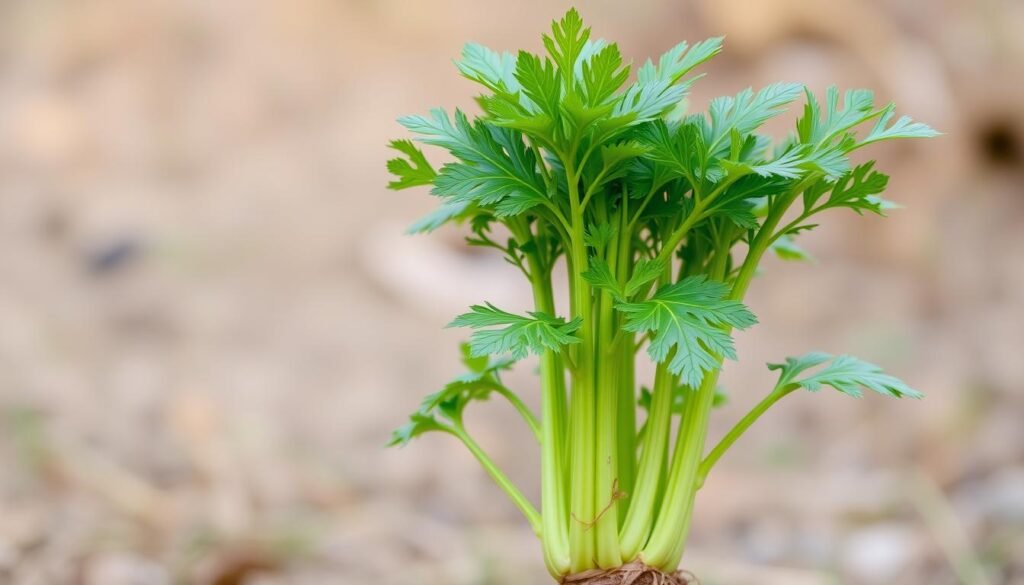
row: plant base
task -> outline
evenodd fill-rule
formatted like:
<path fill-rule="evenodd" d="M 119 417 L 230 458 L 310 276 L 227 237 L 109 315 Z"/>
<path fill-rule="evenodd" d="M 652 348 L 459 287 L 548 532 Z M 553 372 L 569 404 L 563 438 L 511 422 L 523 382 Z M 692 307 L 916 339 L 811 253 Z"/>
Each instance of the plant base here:
<path fill-rule="evenodd" d="M 613 569 L 605 570 L 595 569 L 568 576 L 562 579 L 561 584 L 566 585 L 699 585 L 697 580 L 691 574 L 681 571 L 671 574 L 662 571 L 639 562 L 635 562 Z"/>

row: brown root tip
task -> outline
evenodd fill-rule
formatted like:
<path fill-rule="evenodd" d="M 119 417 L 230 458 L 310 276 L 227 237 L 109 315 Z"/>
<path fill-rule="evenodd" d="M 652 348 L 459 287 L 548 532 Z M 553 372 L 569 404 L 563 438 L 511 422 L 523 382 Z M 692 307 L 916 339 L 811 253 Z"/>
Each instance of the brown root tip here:
<path fill-rule="evenodd" d="M 680 571 L 670 574 L 636 561 L 620 567 L 606 570 L 594 569 L 564 577 L 561 582 L 564 585 L 699 585 L 698 581 L 690 572 Z"/>

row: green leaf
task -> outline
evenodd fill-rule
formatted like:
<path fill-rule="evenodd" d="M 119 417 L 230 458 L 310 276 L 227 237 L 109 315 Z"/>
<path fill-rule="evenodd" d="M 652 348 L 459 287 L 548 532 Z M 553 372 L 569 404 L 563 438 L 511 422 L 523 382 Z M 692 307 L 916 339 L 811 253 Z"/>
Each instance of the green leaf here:
<path fill-rule="evenodd" d="M 617 230 L 612 224 L 605 223 L 595 224 L 587 226 L 584 235 L 584 244 L 597 250 L 603 250 L 608 244 L 614 236 Z"/>
<path fill-rule="evenodd" d="M 790 261 L 811 261 L 815 258 L 805 250 L 796 244 L 791 236 L 784 234 L 775 240 L 770 247 L 780 259 Z"/>
<path fill-rule="evenodd" d="M 924 123 L 912 121 L 908 116 L 903 116 L 890 126 L 886 127 L 895 114 L 895 107 L 892 103 L 885 107 L 873 129 L 858 146 L 862 146 L 885 140 L 903 138 L 926 138 L 938 136 L 941 134 Z"/>
<path fill-rule="evenodd" d="M 473 43 L 467 43 L 462 50 L 462 59 L 456 63 L 458 68 L 462 75 L 485 86 L 496 93 L 514 94 L 521 89 L 515 77 L 516 58 L 513 54 L 505 52 L 499 53 L 479 44 Z"/>
<path fill-rule="evenodd" d="M 442 431 L 447 432 L 447 427 L 437 421 L 433 415 L 428 415 L 417 412 L 410 415 L 410 421 L 392 432 L 392 436 L 386 446 L 390 447 L 395 446 L 403 446 L 407 444 L 415 438 L 427 432 L 436 431 Z"/>
<path fill-rule="evenodd" d="M 705 141 L 713 152 L 734 130 L 743 135 L 751 133 L 768 120 L 782 112 L 785 106 L 797 98 L 803 89 L 803 85 L 796 83 L 778 83 L 767 86 L 755 94 L 750 87 L 740 92 L 734 97 L 722 97 L 713 99 L 709 107 L 709 123 L 705 129 Z"/>
<path fill-rule="evenodd" d="M 756 318 L 741 302 L 727 299 L 728 287 L 723 283 L 709 280 L 702 275 L 690 277 L 680 282 L 660 288 L 651 299 L 638 302 L 616 304 L 617 309 L 627 316 L 624 330 L 639 333 L 654 332 L 647 352 L 655 362 L 665 361 L 673 347 L 677 349 L 669 365 L 670 371 L 681 376 L 684 383 L 695 387 L 699 385 L 705 373 L 718 367 L 717 357 L 736 358 L 733 340 L 725 328 L 732 327 L 743 329 L 756 323 Z"/>
<path fill-rule="evenodd" d="M 633 160 L 628 166 L 626 174 L 626 181 L 633 186 L 630 194 L 631 198 L 639 199 L 644 197 L 650 192 L 657 192 L 674 179 L 676 174 L 665 165 L 653 160 L 647 155 Z"/>
<path fill-rule="evenodd" d="M 515 360 L 508 356 L 482 356 L 473 359 L 488 359 L 487 363 L 475 370 L 471 369 L 447 384 L 440 390 L 425 397 L 420 406 L 418 413 L 426 415 L 437 412 L 450 420 L 455 421 L 460 417 L 465 405 L 474 400 L 487 400 L 495 390 L 499 382 L 498 373 L 511 367 Z M 470 348 L 463 351 L 468 351 L 472 356 Z"/>
<path fill-rule="evenodd" d="M 596 189 L 616 179 L 626 176 L 630 169 L 630 163 L 646 154 L 650 150 L 646 146 L 634 141 L 626 141 L 602 146 L 600 150 L 600 165 L 601 171 L 599 176 L 586 176 L 588 183 L 588 189 Z"/>
<path fill-rule="evenodd" d="M 797 122 L 797 133 L 801 143 L 816 145 L 826 144 L 836 137 L 856 126 L 878 115 L 873 103 L 873 92 L 865 89 L 850 89 L 845 94 L 841 107 L 839 103 L 839 90 L 835 85 L 826 89 L 826 109 L 823 115 L 816 98 L 810 90 L 805 90 L 807 102 L 804 108 L 804 114 Z"/>
<path fill-rule="evenodd" d="M 924 395 L 893 376 L 886 374 L 877 366 L 848 355 L 833 356 L 822 352 L 813 352 L 796 358 L 788 357 L 785 364 L 768 364 L 769 369 L 780 371 L 780 376 L 776 387 L 780 389 L 801 388 L 817 392 L 823 386 L 829 386 L 845 394 L 859 398 L 862 394 L 861 388 L 866 388 L 880 394 L 898 398 L 906 397 L 920 398 Z M 802 378 L 798 377 L 805 372 L 823 364 L 827 364 L 815 373 Z"/>
<path fill-rule="evenodd" d="M 666 114 L 679 106 L 693 84 L 701 76 L 694 76 L 680 83 L 680 79 L 691 70 L 717 54 L 721 49 L 721 38 L 712 38 L 696 44 L 691 50 L 687 51 L 687 43 L 681 43 L 662 55 L 656 67 L 649 59 L 638 71 L 637 82 L 628 89 L 615 111 L 615 115 L 629 117 L 631 125 L 636 125 Z"/>
<path fill-rule="evenodd" d="M 543 42 L 549 54 L 562 72 L 573 72 L 577 62 L 585 47 L 590 34 L 590 28 L 584 28 L 582 20 L 575 8 L 571 8 L 560 21 L 556 21 L 552 23 L 551 35 L 543 35 Z"/>
<path fill-rule="evenodd" d="M 874 160 L 854 168 L 831 185 L 824 188 L 830 193 L 828 199 L 820 206 L 819 210 L 838 207 L 847 207 L 860 214 L 867 210 L 882 216 L 887 209 L 893 208 L 893 204 L 877 196 L 887 188 L 889 176 L 873 170 Z M 821 188 L 808 189 L 804 194 L 804 202 L 805 208 L 810 208 L 823 193 Z"/>
<path fill-rule="evenodd" d="M 498 95 L 488 96 L 479 96 L 475 99 L 488 117 L 488 121 L 494 125 L 519 131 L 526 135 L 546 143 L 552 143 L 556 140 L 555 131 L 555 117 L 539 111 L 539 107 L 521 92 L 513 96 Z"/>
<path fill-rule="evenodd" d="M 686 385 L 676 385 L 672 390 L 672 399 L 670 411 L 672 414 L 681 415 L 685 410 L 685 399 L 688 394 L 694 391 Z M 648 388 L 642 387 L 637 402 L 638 406 L 649 413 L 650 411 L 653 399 L 653 394 Z"/>
<path fill-rule="evenodd" d="M 712 408 L 719 408 L 727 405 L 730 401 L 729 395 L 724 387 L 720 385 L 715 387 L 715 392 L 712 399 Z"/>
<path fill-rule="evenodd" d="M 665 263 L 661 261 L 648 259 L 641 259 L 635 266 L 632 275 L 627 282 L 624 289 L 625 296 L 630 297 L 637 293 L 644 286 L 660 277 L 666 268 Z"/>
<path fill-rule="evenodd" d="M 763 177 L 755 174 L 751 174 L 743 177 L 731 184 L 724 193 L 720 195 L 708 209 L 708 213 L 723 215 L 739 227 L 748 230 L 757 228 L 758 224 L 755 204 L 759 202 L 767 203 L 768 197 L 778 194 L 791 186 L 792 182 L 788 179 L 776 176 Z"/>
<path fill-rule="evenodd" d="M 638 82 L 630 86 L 616 104 L 613 113 L 613 120 L 622 120 L 625 126 L 634 126 L 657 118 L 667 113 L 677 106 L 684 98 L 693 81 L 682 84 L 673 84 L 668 80 L 656 79 L 651 81 Z"/>
<path fill-rule="evenodd" d="M 438 416 L 453 422 L 459 418 L 466 404 L 473 400 L 486 400 L 495 389 L 501 371 L 510 369 L 515 360 L 508 356 L 474 356 L 469 345 L 464 343 L 460 347 L 463 362 L 468 371 L 448 383 L 440 390 L 425 397 L 416 412 L 411 415 L 409 422 L 393 432 L 388 446 L 405 445 L 414 438 L 426 432 L 437 431 L 448 432 L 450 427 L 446 424 L 439 421 Z"/>
<path fill-rule="evenodd" d="M 472 213 L 473 208 L 475 207 L 471 201 L 455 200 L 446 200 L 437 209 L 419 219 L 407 228 L 407 233 L 413 234 L 422 233 L 428 233 L 437 229 L 450 221 L 461 219 Z"/>
<path fill-rule="evenodd" d="M 723 37 L 714 37 L 698 43 L 687 52 L 688 45 L 685 41 L 680 43 L 662 55 L 656 67 L 650 59 L 637 72 L 638 81 L 643 82 L 666 80 L 673 84 L 694 68 L 710 59 L 721 52 Z"/>
<path fill-rule="evenodd" d="M 730 198 L 717 203 L 713 208 L 714 213 L 724 216 L 736 226 L 744 230 L 753 230 L 759 228 L 759 223 L 755 211 L 754 199 L 744 199 Z"/>
<path fill-rule="evenodd" d="M 702 131 L 699 126 L 689 119 L 681 125 L 671 125 L 660 119 L 645 125 L 637 133 L 639 142 L 650 148 L 650 158 L 685 178 L 692 184 L 703 182 L 708 166 L 708 152 Z"/>
<path fill-rule="evenodd" d="M 461 358 L 468 371 L 455 379 L 460 382 L 472 382 L 477 381 L 487 376 L 492 376 L 496 377 L 503 371 L 510 369 L 516 360 L 510 356 L 492 355 L 473 355 L 470 343 L 462 343 L 460 346 Z"/>
<path fill-rule="evenodd" d="M 850 160 L 847 154 L 853 147 L 855 141 L 849 134 L 844 139 L 831 146 L 821 147 L 811 151 L 807 156 L 806 168 L 821 172 L 829 180 L 835 180 L 850 170 Z"/>
<path fill-rule="evenodd" d="M 435 109 L 430 119 L 413 115 L 399 120 L 403 125 L 421 136 L 420 141 L 448 149 L 460 162 L 446 164 L 435 179 L 432 193 L 458 201 L 470 201 L 483 206 L 493 206 L 497 215 L 511 215 L 520 213 L 546 201 L 546 188 L 537 170 L 536 157 L 523 141 L 521 134 L 511 129 L 493 126 L 479 120 L 472 125 L 461 111 L 456 111 L 454 125 L 443 110 Z"/>
<path fill-rule="evenodd" d="M 484 305 L 473 305 L 470 312 L 459 316 L 447 326 L 452 327 L 469 327 L 476 330 L 470 338 L 471 353 L 475 356 L 494 354 L 500 355 L 509 354 L 516 360 L 526 357 L 529 353 L 540 354 L 547 350 L 561 351 L 562 346 L 577 343 L 581 340 L 573 334 L 583 322 L 580 317 L 567 322 L 563 319 L 541 312 L 530 312 L 528 317 L 503 311 L 488 303 Z"/>
<path fill-rule="evenodd" d="M 623 66 L 620 52 L 617 44 L 609 44 L 604 47 L 591 58 L 582 61 L 582 75 L 584 94 L 589 105 L 602 105 L 624 84 L 629 75 L 629 66 Z"/>
<path fill-rule="evenodd" d="M 659 118 L 679 106 L 698 76 L 679 82 L 690 70 L 711 58 L 721 50 L 721 38 L 712 38 L 697 44 L 687 52 L 687 43 L 680 43 L 663 55 L 656 67 L 649 59 L 638 71 L 637 81 L 627 89 L 613 111 L 612 122 L 627 126 L 635 126 Z"/>
<path fill-rule="evenodd" d="M 775 159 L 768 161 L 749 162 L 726 160 L 719 161 L 729 176 L 741 176 L 752 173 L 762 177 L 778 177 L 790 179 L 800 178 L 806 174 L 808 166 L 807 148 L 794 148 Z"/>
<path fill-rule="evenodd" d="M 388 188 L 398 190 L 412 187 L 432 184 L 437 174 L 433 168 L 426 159 L 421 150 L 408 140 L 394 140 L 390 142 L 389 147 L 405 154 L 407 158 L 398 157 L 387 161 L 387 168 L 390 173 L 396 176 L 397 180 L 388 183 Z"/>
<path fill-rule="evenodd" d="M 516 62 L 515 77 L 521 86 L 522 90 L 532 103 L 542 112 L 553 118 L 557 116 L 562 98 L 561 72 L 555 69 L 554 64 L 549 60 L 541 58 L 525 51 L 520 51 Z"/>
<path fill-rule="evenodd" d="M 605 145 L 601 147 L 601 160 L 605 168 L 610 169 L 614 169 L 623 166 L 623 164 L 648 153 L 650 148 L 635 141 L 627 141 Z"/>
<path fill-rule="evenodd" d="M 830 354 L 822 352 L 812 352 L 796 357 L 786 357 L 786 364 L 768 364 L 769 370 L 779 370 L 780 376 L 776 388 L 783 388 L 795 383 L 796 377 L 808 369 L 813 368 L 833 358 Z"/>
<path fill-rule="evenodd" d="M 590 257 L 589 262 L 588 269 L 582 273 L 583 278 L 592 285 L 598 288 L 609 292 L 615 300 L 620 302 L 625 300 L 625 293 L 615 277 L 606 261 L 598 257 Z"/>
<path fill-rule="evenodd" d="M 462 111 L 456 110 L 457 125 L 453 124 L 444 109 L 440 108 L 431 109 L 429 118 L 424 116 L 412 115 L 399 118 L 398 122 L 412 132 L 421 136 L 418 140 L 424 143 L 443 147 L 452 152 L 455 156 L 460 157 L 462 152 L 472 157 L 473 149 L 473 141 L 470 135 L 472 128 Z"/>

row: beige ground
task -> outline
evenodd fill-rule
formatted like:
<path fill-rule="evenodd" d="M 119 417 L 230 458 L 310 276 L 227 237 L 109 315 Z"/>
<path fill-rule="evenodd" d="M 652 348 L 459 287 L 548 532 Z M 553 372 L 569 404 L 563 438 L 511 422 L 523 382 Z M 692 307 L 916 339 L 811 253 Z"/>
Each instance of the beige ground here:
<path fill-rule="evenodd" d="M 466 453 L 443 437 L 429 437 L 403 450 L 382 450 L 387 434 L 429 392 L 455 372 L 458 333 L 440 326 L 471 302 L 526 303 L 526 291 L 500 259 L 463 251 L 455 230 L 413 240 L 402 227 L 435 203 L 426 194 L 385 192 L 385 139 L 403 135 L 393 118 L 437 105 L 470 106 L 474 88 L 449 65 L 466 39 L 507 49 L 539 46 L 538 32 L 566 8 L 563 2 L 269 0 L 7 0 L 0 3 L 0 585 L 156 585 L 169 583 L 498 585 L 546 582 L 533 536 Z M 717 434 L 757 399 L 771 380 L 762 363 L 811 349 L 848 351 L 880 363 L 929 394 L 922 403 L 798 395 L 776 410 L 728 457 L 702 493 L 688 565 L 708 585 L 1024 583 L 1024 110 L 1024 5 L 1012 0 L 695 1 L 666 3 L 581 2 L 598 35 L 616 38 L 635 60 L 680 40 L 727 33 L 727 53 L 713 64 L 694 101 L 779 79 L 869 86 L 948 134 L 928 144 L 878 149 L 882 168 L 894 174 L 891 196 L 909 207 L 888 220 L 838 216 L 804 242 L 819 260 L 815 265 L 769 263 L 750 300 L 763 325 L 739 338 L 741 361 L 725 375 L 734 400 L 714 421 Z M 497 404 L 474 412 L 473 429 L 530 494 L 536 494 L 536 451 L 515 419 Z M 534 401 L 529 366 L 511 381 Z"/>

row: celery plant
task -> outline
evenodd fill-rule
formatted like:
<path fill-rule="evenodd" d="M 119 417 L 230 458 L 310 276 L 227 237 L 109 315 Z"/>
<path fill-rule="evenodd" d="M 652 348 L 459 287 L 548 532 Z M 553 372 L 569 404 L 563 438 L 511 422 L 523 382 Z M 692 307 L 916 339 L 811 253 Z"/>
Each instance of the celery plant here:
<path fill-rule="evenodd" d="M 542 542 L 546 565 L 553 577 L 621 574 L 623 566 L 671 574 L 680 564 L 697 493 L 712 467 L 754 421 L 775 402 L 798 389 L 817 390 L 825 385 L 857 397 L 863 387 L 895 398 L 920 394 L 871 364 L 852 357 L 813 353 L 768 366 L 780 372 L 776 386 L 717 445 L 706 451 L 705 442 L 723 360 L 736 358 L 731 332 L 757 323 L 743 299 L 765 253 L 800 257 L 793 238 L 814 227 L 813 216 L 839 207 L 882 215 L 892 205 L 880 197 L 888 179 L 869 162 L 852 166 L 853 152 L 882 140 L 934 136 L 935 131 L 906 117 L 895 119 L 893 105 L 875 107 L 871 91 L 828 89 L 822 103 L 799 83 L 781 83 L 713 100 L 706 115 L 682 111 L 697 68 L 721 51 L 721 38 L 676 47 L 639 67 L 633 80 L 616 44 L 594 39 L 572 9 L 543 38 L 546 55 L 498 53 L 477 44 L 466 45 L 457 69 L 484 88 L 478 117 L 436 109 L 429 115 L 399 119 L 420 143 L 448 151 L 453 160 L 436 171 L 413 141 L 396 139 L 390 145 L 402 155 L 388 162 L 394 189 L 431 185 L 442 205 L 410 229 L 425 233 L 451 222 L 468 224 L 468 244 L 496 249 L 529 280 L 535 308 L 527 314 L 515 314 L 486 303 L 474 306 L 450 324 L 474 330 L 463 352 L 467 372 L 425 400 L 391 442 L 401 444 L 426 431 L 440 431 L 458 437 L 520 509 Z M 541 506 L 539 511 L 468 434 L 462 420 L 467 404 L 496 394 L 508 400 L 532 429 L 541 447 Z M 502 374 L 530 353 L 539 356 L 541 411 L 537 417 L 503 381 Z M 805 100 L 794 134 L 774 144 L 757 129 L 801 97 Z M 639 388 L 634 364 L 642 348 L 656 364 L 650 391 Z M 564 275 L 568 282 L 568 300 L 554 298 L 553 283 Z"/>

